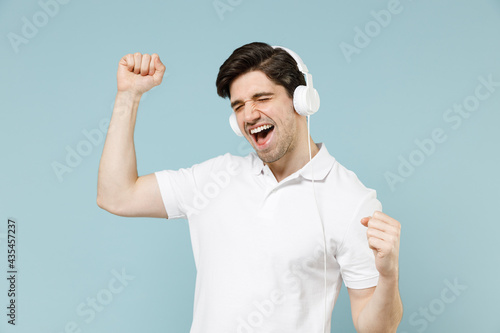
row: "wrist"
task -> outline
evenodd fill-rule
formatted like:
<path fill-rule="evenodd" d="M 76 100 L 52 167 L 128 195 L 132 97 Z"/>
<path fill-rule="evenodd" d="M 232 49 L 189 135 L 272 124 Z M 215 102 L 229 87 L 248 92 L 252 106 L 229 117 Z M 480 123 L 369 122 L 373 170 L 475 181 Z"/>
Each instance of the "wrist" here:
<path fill-rule="evenodd" d="M 390 273 L 386 274 L 379 273 L 379 280 L 381 279 L 388 282 L 396 282 L 396 284 L 399 280 L 399 271 L 397 268 L 395 271 Z"/>
<path fill-rule="evenodd" d="M 116 97 L 118 100 L 118 98 L 136 102 L 139 102 L 142 96 L 142 93 L 133 91 L 122 91 L 118 90 L 117 93 Z"/>

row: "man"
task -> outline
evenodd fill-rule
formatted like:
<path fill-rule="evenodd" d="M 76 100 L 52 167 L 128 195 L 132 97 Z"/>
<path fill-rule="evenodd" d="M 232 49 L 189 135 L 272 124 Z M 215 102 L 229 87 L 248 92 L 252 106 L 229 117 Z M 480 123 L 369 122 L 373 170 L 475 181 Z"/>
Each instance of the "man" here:
<path fill-rule="evenodd" d="M 398 266 L 400 223 L 382 212 L 374 190 L 364 187 L 353 172 L 346 169 L 329 154 L 324 144 L 316 145 L 308 134 L 306 117 L 298 114 L 294 108 L 293 93 L 295 88 L 306 83 L 293 58 L 287 51 L 261 43 L 251 43 L 236 49 L 221 67 L 216 83 L 220 97 L 229 97 L 239 129 L 256 151 L 245 157 L 226 154 L 178 171 L 166 170 L 138 177 L 133 140 L 134 125 L 141 95 L 161 82 L 165 68 L 157 54 L 129 54 L 120 59 L 117 77 L 118 89 L 114 109 L 99 168 L 97 204 L 102 208 L 116 215 L 188 219 L 197 271 L 193 319 L 191 333 L 249 332 L 323 332 L 330 327 L 330 315 L 343 281 L 348 288 L 354 325 L 358 332 L 395 332 L 402 317 L 402 305 L 398 288 Z M 328 316 L 324 319 L 325 297 L 327 301 Z M 326 297 L 322 280 L 327 279 Z M 326 276 L 322 269 L 326 255 Z"/>

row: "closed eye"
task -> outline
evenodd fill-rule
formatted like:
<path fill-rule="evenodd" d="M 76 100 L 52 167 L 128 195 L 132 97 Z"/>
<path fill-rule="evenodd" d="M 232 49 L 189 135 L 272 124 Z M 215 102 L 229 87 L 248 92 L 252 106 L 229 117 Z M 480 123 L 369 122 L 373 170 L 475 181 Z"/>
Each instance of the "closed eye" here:
<path fill-rule="evenodd" d="M 271 100 L 273 95 L 272 93 L 264 92 L 265 93 L 260 93 L 254 94 L 253 98 L 250 100 L 243 101 L 239 100 L 232 103 L 232 105 L 234 112 L 240 111 L 242 107 L 246 104 L 246 102 L 253 100 L 254 105 L 257 104 L 265 103 Z"/>

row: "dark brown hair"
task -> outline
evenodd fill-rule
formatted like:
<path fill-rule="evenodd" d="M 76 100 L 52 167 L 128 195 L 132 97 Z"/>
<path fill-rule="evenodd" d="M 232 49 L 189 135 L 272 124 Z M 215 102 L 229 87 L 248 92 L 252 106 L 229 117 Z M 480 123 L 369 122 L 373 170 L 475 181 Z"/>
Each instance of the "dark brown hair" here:
<path fill-rule="evenodd" d="M 230 93 L 229 88 L 232 82 L 239 76 L 251 71 L 259 70 L 266 74 L 267 77 L 276 84 L 284 87 L 290 97 L 293 98 L 293 92 L 297 86 L 306 84 L 304 76 L 299 70 L 296 62 L 288 52 L 279 48 L 275 49 L 266 43 L 254 42 L 242 46 L 233 51 L 229 58 L 221 65 L 216 81 L 217 92 L 222 98 L 230 97 Z"/>

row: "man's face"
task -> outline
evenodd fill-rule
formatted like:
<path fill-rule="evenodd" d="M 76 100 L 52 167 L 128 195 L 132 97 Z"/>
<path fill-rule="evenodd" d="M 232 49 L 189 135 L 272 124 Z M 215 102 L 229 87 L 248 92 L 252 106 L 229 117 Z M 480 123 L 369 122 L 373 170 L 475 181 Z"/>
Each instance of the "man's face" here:
<path fill-rule="evenodd" d="M 293 100 L 288 96 L 284 87 L 273 82 L 261 71 L 252 71 L 237 77 L 230 86 L 231 106 L 236 114 L 238 124 L 242 132 L 263 162 L 270 163 L 277 161 L 287 153 L 293 151 L 296 145 L 298 115 L 293 108 Z"/>

